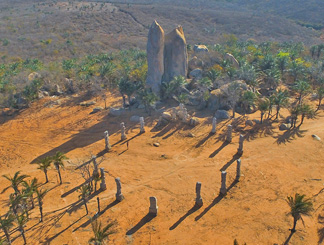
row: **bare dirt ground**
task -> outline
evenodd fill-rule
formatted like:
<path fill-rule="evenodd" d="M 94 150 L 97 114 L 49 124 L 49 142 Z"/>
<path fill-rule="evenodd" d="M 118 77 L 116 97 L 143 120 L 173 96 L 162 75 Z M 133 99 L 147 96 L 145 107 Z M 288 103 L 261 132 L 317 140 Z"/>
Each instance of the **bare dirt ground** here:
<path fill-rule="evenodd" d="M 31 218 L 26 227 L 27 240 L 29 244 L 85 244 L 92 235 L 89 218 L 97 212 L 96 196 L 92 195 L 88 205 L 90 213 L 86 217 L 84 206 L 77 201 L 79 193 L 74 190 L 84 181 L 76 168 L 78 164 L 89 161 L 92 155 L 99 155 L 98 160 L 106 172 L 107 190 L 99 193 L 101 204 L 101 212 L 98 219 L 104 223 L 109 219 L 117 221 L 116 229 L 117 233 L 111 236 L 110 244 L 232 244 L 235 238 L 242 244 L 283 244 L 290 234 L 289 229 L 292 225 L 292 218 L 288 214 L 289 208 L 285 200 L 288 195 L 303 193 L 312 198 L 315 210 L 312 216 L 304 218 L 305 228 L 301 221 L 297 224 L 297 232 L 291 237 L 290 244 L 321 244 L 324 238 L 324 217 L 323 168 L 324 149 L 322 141 L 313 140 L 311 135 L 315 134 L 324 139 L 323 116 L 322 110 L 314 120 L 306 120 L 299 131 L 278 131 L 278 122 L 271 125 L 266 123 L 262 126 L 246 127 L 241 116 L 233 123 L 235 135 L 231 144 L 225 144 L 223 140 L 224 132 L 229 121 L 218 122 L 216 135 L 210 135 L 212 114 L 189 111 L 202 119 L 202 123 L 194 128 L 180 124 L 171 124 L 159 130 L 152 129 L 159 115 L 154 113 L 150 118 L 143 110 L 131 111 L 120 117 L 111 117 L 107 110 L 91 115 L 92 107 L 82 107 L 76 104 L 82 100 L 76 96 L 74 98 L 60 98 L 60 106 L 50 102 L 59 98 L 49 98 L 41 100 L 16 116 L 5 120 L 0 126 L 0 164 L 1 174 L 13 174 L 19 170 L 44 182 L 44 175 L 32 162 L 47 155 L 52 155 L 57 151 L 65 152 L 69 159 L 62 174 L 63 184 L 59 186 L 55 169 L 50 170 L 49 175 L 50 182 L 42 187 L 51 189 L 44 200 L 44 223 L 39 223 L 38 206 L 32 211 Z M 235 176 L 239 133 L 244 133 L 248 139 L 245 143 L 242 159 L 242 176 L 240 182 L 234 182 Z M 197 181 L 202 182 L 202 196 L 204 204 L 199 210 L 194 209 L 195 185 Z M 158 197 L 159 215 L 153 219 L 147 216 L 150 196 Z M 146 134 L 139 134 L 139 125 L 129 122 L 130 115 L 144 115 L 146 122 Z M 120 176 L 125 200 L 119 203 L 115 202 L 116 185 L 114 179 Z M 221 177 L 221 170 L 226 170 L 228 192 L 225 197 L 219 196 Z M 129 145 L 128 151 L 125 142 L 120 140 L 119 124 L 122 120 L 126 123 Z M 103 153 L 104 145 L 103 133 L 109 129 L 112 149 L 109 153 Z M 5 203 L 10 191 L 0 195 L 0 210 L 3 215 L 9 209 Z M 13 230 L 12 236 L 15 240 L 13 244 L 22 244 L 22 239 L 17 230 Z M 120 99 L 110 94 L 109 106 L 121 105 Z M 1 177 L 0 182 L 1 189 L 7 186 L 7 181 Z M 256 113 L 248 118 L 258 118 L 260 113 Z M 160 142 L 160 147 L 153 147 L 154 142 Z M 98 101 L 97 105 L 103 106 L 103 101 Z M 190 132 L 195 137 L 187 137 Z"/>

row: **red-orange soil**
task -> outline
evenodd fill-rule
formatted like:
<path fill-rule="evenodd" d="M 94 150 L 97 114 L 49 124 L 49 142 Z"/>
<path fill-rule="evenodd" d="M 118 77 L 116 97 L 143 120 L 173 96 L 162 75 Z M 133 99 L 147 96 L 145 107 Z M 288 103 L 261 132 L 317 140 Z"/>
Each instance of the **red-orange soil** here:
<path fill-rule="evenodd" d="M 49 172 L 50 182 L 42 187 L 51 189 L 44 200 L 44 222 L 40 224 L 38 206 L 31 213 L 31 220 L 27 223 L 26 232 L 28 244 L 86 244 L 92 235 L 91 226 L 87 220 L 97 212 L 96 196 L 89 201 L 89 215 L 85 216 L 85 207 L 81 205 L 68 209 L 70 205 L 78 201 L 78 192 L 71 190 L 85 181 L 75 167 L 91 159 L 92 155 L 99 154 L 98 161 L 106 172 L 107 190 L 99 194 L 103 213 L 98 219 L 105 224 L 108 219 L 117 221 L 116 232 L 110 238 L 109 244 L 232 244 L 235 238 L 241 244 L 283 244 L 290 234 L 289 229 L 293 226 L 286 199 L 288 195 L 293 195 L 297 192 L 312 198 L 315 210 L 311 217 L 304 217 L 305 228 L 300 220 L 297 225 L 297 231 L 290 240 L 290 244 L 318 244 L 324 239 L 324 193 L 319 193 L 323 188 L 323 164 L 324 154 L 323 141 L 314 140 L 311 135 L 315 134 L 324 139 L 324 113 L 320 112 L 315 120 L 306 119 L 299 132 L 295 132 L 290 135 L 278 129 L 278 123 L 253 127 L 247 126 L 238 119 L 237 123 L 233 123 L 235 131 L 232 143 L 226 145 L 221 138 L 229 121 L 218 122 L 216 135 L 210 135 L 212 115 L 206 113 L 195 113 L 189 110 L 190 114 L 201 118 L 201 123 L 196 128 L 174 123 L 159 130 L 153 129 L 159 114 L 154 112 L 150 118 L 143 110 L 133 110 L 120 117 L 111 117 L 107 109 L 95 114 L 89 114 L 95 106 L 103 105 L 104 101 L 100 101 L 94 106 L 82 107 L 78 105 L 79 99 L 75 98 L 60 98 L 61 104 L 50 106 L 51 102 L 59 98 L 48 98 L 39 101 L 17 115 L 7 119 L 0 127 L 0 163 L 1 175 L 6 174 L 12 175 L 17 171 L 36 177 L 43 183 L 45 179 L 44 175 L 32 161 L 62 150 L 70 158 L 65 163 L 65 171 L 62 171 L 63 185 L 58 185 L 57 171 L 53 167 Z M 240 182 L 232 184 L 235 178 L 236 170 L 235 154 L 237 150 L 240 131 L 247 134 L 249 138 L 244 144 Z M 202 182 L 202 196 L 204 204 L 199 210 L 193 209 L 195 197 L 195 185 L 197 181 Z M 149 196 L 155 196 L 159 207 L 157 217 L 148 220 Z M 139 125 L 129 121 L 131 115 L 144 115 L 146 123 L 146 133 L 139 135 Z M 227 185 L 230 189 L 224 198 L 219 197 L 222 168 L 227 170 Z M 115 203 L 116 184 L 114 179 L 120 177 L 125 198 L 121 203 Z M 119 123 L 125 121 L 129 143 L 128 151 L 125 142 L 120 142 Z M 110 142 L 113 146 L 111 152 L 103 153 L 104 143 L 103 135 L 107 129 L 110 134 Z M 2 215 L 9 209 L 5 204 L 11 190 L 0 195 L 1 206 L 0 210 Z M 109 106 L 121 106 L 121 100 L 110 93 Z M 19 231 L 14 230 L 11 237 L 15 239 L 14 244 L 23 244 Z M 10 183 L 1 176 L 0 181 L 1 190 Z M 251 119 L 260 117 L 258 112 L 247 116 Z M 156 142 L 160 143 L 159 148 L 152 145 Z M 195 137 L 188 137 L 190 132 Z"/>

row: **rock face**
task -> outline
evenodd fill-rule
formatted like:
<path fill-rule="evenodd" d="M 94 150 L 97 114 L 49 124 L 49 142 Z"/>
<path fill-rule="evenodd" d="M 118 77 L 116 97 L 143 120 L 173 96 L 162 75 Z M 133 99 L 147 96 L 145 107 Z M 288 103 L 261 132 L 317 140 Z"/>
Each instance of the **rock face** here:
<path fill-rule="evenodd" d="M 176 76 L 182 76 L 186 77 L 188 69 L 188 63 L 187 46 L 186 41 L 183 30 L 181 26 L 179 26 L 171 32 L 165 36 L 164 59 L 164 72 L 163 79 L 165 82 L 169 82 Z"/>
<path fill-rule="evenodd" d="M 198 68 L 193 70 L 192 70 L 189 75 L 190 78 L 201 79 L 202 77 L 202 70 Z"/>
<path fill-rule="evenodd" d="M 204 45 L 194 45 L 194 49 L 193 47 L 194 52 L 198 53 L 201 52 L 207 52 L 205 53 L 209 52 L 208 48 Z"/>
<path fill-rule="evenodd" d="M 147 87 L 151 88 L 154 93 L 159 94 L 160 92 L 160 87 L 164 70 L 164 31 L 160 25 L 155 21 L 151 25 L 148 35 L 147 50 L 147 54 L 148 70 L 146 83 Z"/>
<path fill-rule="evenodd" d="M 235 57 L 231 54 L 230 53 L 226 53 L 225 55 L 225 59 L 230 61 L 234 67 L 238 69 L 239 68 L 239 64 Z"/>

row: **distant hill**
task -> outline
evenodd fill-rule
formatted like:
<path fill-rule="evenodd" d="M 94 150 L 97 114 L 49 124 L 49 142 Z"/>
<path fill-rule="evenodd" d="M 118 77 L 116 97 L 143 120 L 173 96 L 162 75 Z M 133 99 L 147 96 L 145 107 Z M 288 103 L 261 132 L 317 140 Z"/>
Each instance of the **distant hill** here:
<path fill-rule="evenodd" d="M 291 17 L 298 16 L 298 12 L 291 10 L 289 3 L 293 4 L 293 1 L 286 0 L 280 6 L 279 1 L 260 1 L 256 4 L 252 1 L 235 0 L 231 2 L 223 0 L 218 1 L 206 0 L 202 1 L 154 0 L 127 1 L 123 0 L 105 1 L 59 1 L 16 0 L 8 2 L 0 1 L 0 57 L 5 63 L 8 59 L 31 58 L 38 58 L 44 60 L 57 60 L 82 56 L 91 53 L 106 52 L 135 47 L 145 50 L 148 28 L 155 18 L 167 32 L 178 25 L 183 25 L 188 44 L 194 44 L 198 43 L 211 44 L 221 42 L 224 34 L 233 34 L 242 40 L 252 39 L 258 42 L 269 41 L 282 42 L 286 41 L 303 42 L 308 45 L 316 44 L 322 42 L 320 38 L 321 32 L 313 29 L 304 27 L 284 17 Z M 323 3 L 321 3 L 312 16 L 320 16 Z M 318 1 L 311 1 L 305 5 L 311 12 L 311 5 Z M 297 1 L 297 6 L 301 5 L 301 1 Z M 312 15 L 304 13 L 305 17 Z M 279 12 L 284 10 L 286 14 Z"/>

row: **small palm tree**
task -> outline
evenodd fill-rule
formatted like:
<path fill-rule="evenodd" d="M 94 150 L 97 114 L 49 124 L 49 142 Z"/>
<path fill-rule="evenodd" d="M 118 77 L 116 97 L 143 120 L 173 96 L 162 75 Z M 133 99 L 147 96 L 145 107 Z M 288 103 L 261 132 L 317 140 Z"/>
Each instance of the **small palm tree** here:
<path fill-rule="evenodd" d="M 33 196 L 38 186 L 38 182 L 37 178 L 33 178 L 31 181 L 27 182 L 23 182 L 23 186 L 26 188 L 23 190 L 23 194 L 30 200 L 31 204 L 31 209 L 35 208 L 34 207 L 34 200 Z"/>
<path fill-rule="evenodd" d="M 26 178 L 30 176 L 26 175 L 20 175 L 20 171 L 17 171 L 14 175 L 13 177 L 7 175 L 3 175 L 3 177 L 10 181 L 11 185 L 3 189 L 4 190 L 0 193 L 3 193 L 9 189 L 9 188 L 13 188 L 14 191 L 16 195 L 20 194 L 19 186 L 23 183 L 24 183 Z"/>
<path fill-rule="evenodd" d="M 94 237 L 90 238 L 88 242 L 90 243 L 88 244 L 98 245 L 105 244 L 105 241 L 109 239 L 109 236 L 115 233 L 117 231 L 111 229 L 116 224 L 113 222 L 108 223 L 105 227 L 102 227 L 102 224 L 97 219 L 91 222 L 92 228 L 93 234 L 94 232 Z"/>
<path fill-rule="evenodd" d="M 95 193 L 97 190 L 97 184 L 100 180 L 101 182 L 101 176 L 99 175 L 94 175 L 93 178 L 94 184 L 95 182 L 94 188 Z"/>
<path fill-rule="evenodd" d="M 257 96 L 254 92 L 250 91 L 246 91 L 246 93 L 245 91 L 242 97 L 242 102 L 244 109 L 245 113 L 251 112 L 250 111 L 250 107 L 254 105 L 255 101 L 257 100 Z"/>
<path fill-rule="evenodd" d="M 302 99 L 310 92 L 310 84 L 308 82 L 304 81 L 297 81 L 294 86 L 294 89 L 295 91 L 298 95 L 298 104 L 301 104 L 302 103 Z"/>
<path fill-rule="evenodd" d="M 301 126 L 304 121 L 305 117 L 310 118 L 312 118 L 314 116 L 315 112 L 311 107 L 311 106 L 307 104 L 303 104 L 298 107 L 300 107 L 299 109 L 301 116 L 301 121 L 298 127 Z"/>
<path fill-rule="evenodd" d="M 324 86 L 322 87 L 323 86 L 317 88 L 318 101 L 318 105 L 316 111 L 318 111 L 320 109 L 322 102 L 323 97 L 324 99 Z"/>
<path fill-rule="evenodd" d="M 26 198 L 24 195 L 18 194 L 19 195 L 14 194 L 10 194 L 9 196 L 8 205 L 10 209 L 17 218 L 18 216 L 18 209 L 21 207 L 25 206 L 25 202 Z"/>
<path fill-rule="evenodd" d="M 264 99 L 260 99 L 258 103 L 258 109 L 259 109 L 261 113 L 261 118 L 260 120 L 262 125 L 263 121 L 263 117 L 266 111 L 269 109 L 270 103 L 269 99 L 265 98 Z"/>
<path fill-rule="evenodd" d="M 281 108 L 286 106 L 288 102 L 289 97 L 288 90 L 283 90 L 279 89 L 279 90 L 275 92 L 272 96 L 272 99 L 273 103 L 276 107 L 276 118 L 277 120 L 279 116 L 279 112 Z"/>
<path fill-rule="evenodd" d="M 46 181 L 45 183 L 48 183 L 48 177 L 47 173 L 49 168 L 51 164 L 53 159 L 51 157 L 47 157 L 43 158 L 39 163 L 36 163 L 40 166 L 37 168 L 43 171 L 45 175 Z"/>
<path fill-rule="evenodd" d="M 14 217 L 11 213 L 7 213 L 2 219 L 0 215 L 0 228 L 4 233 L 6 237 L 8 244 L 11 244 L 10 236 L 9 231 L 13 226 Z"/>
<path fill-rule="evenodd" d="M 91 186 L 89 184 L 85 184 L 81 186 L 78 190 L 78 192 L 80 192 L 79 198 L 82 199 L 86 210 L 86 214 L 88 214 L 87 201 L 87 197 L 90 195 L 92 187 L 91 189 Z"/>
<path fill-rule="evenodd" d="M 69 159 L 65 156 L 65 154 L 61 152 L 58 152 L 52 157 L 53 163 L 55 167 L 58 172 L 59 177 L 60 181 L 60 184 L 62 184 L 62 180 L 60 171 L 60 167 L 64 168 L 64 165 L 63 160 Z"/>
<path fill-rule="evenodd" d="M 305 199 L 305 195 L 301 195 L 297 193 L 296 192 L 295 197 L 289 196 L 287 198 L 287 202 L 290 207 L 291 210 L 290 213 L 292 216 L 294 220 L 293 229 L 292 227 L 291 231 L 293 234 L 296 230 L 296 225 L 298 220 L 300 219 L 304 222 L 302 218 L 302 215 L 309 216 L 311 215 L 311 211 L 313 210 L 313 204 L 311 200 L 309 199 Z"/>
<path fill-rule="evenodd" d="M 40 222 L 44 221 L 43 220 L 43 200 L 48 191 L 47 189 L 38 189 L 37 187 L 36 192 L 37 198 L 39 206 L 40 216 L 41 214 Z"/>
<path fill-rule="evenodd" d="M 28 220 L 28 215 L 26 213 L 22 213 L 22 214 L 18 216 L 16 221 L 18 226 L 18 230 L 19 230 L 23 238 L 24 242 L 24 244 L 27 244 L 25 235 L 25 231 L 24 228 Z"/>

